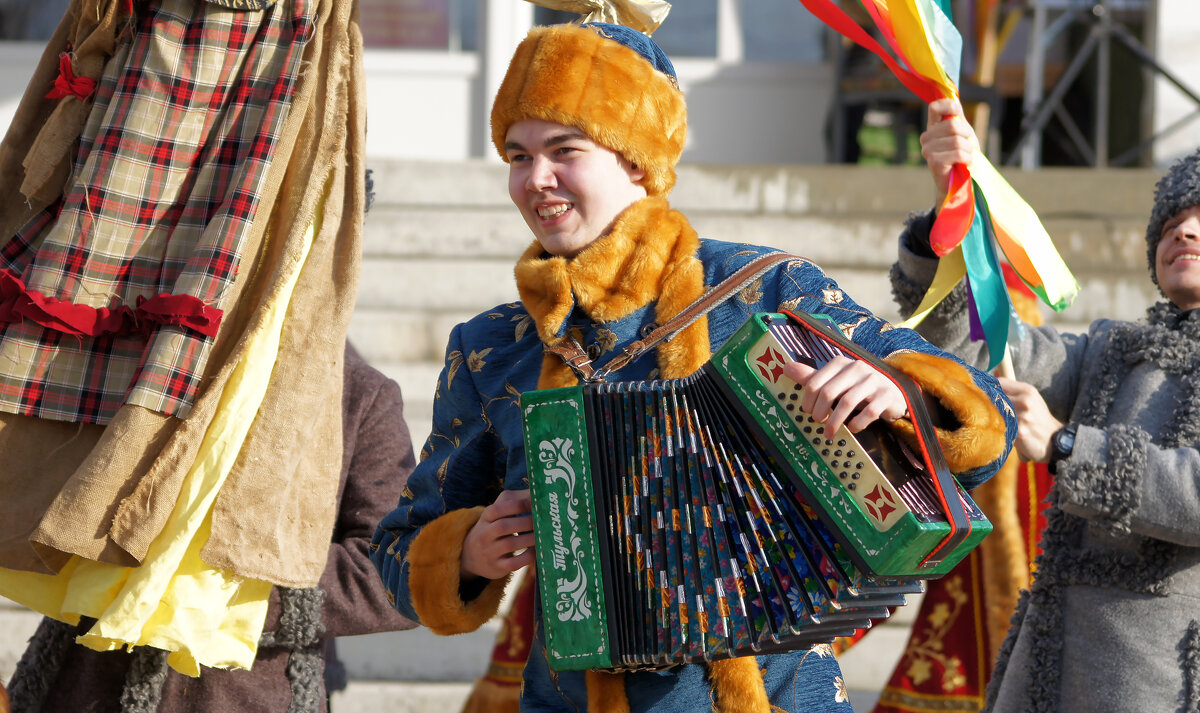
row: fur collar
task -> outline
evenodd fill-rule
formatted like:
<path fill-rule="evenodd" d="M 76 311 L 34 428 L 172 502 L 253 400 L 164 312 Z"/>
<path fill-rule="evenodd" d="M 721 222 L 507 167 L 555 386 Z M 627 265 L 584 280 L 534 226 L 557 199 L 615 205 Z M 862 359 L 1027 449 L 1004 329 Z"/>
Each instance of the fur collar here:
<path fill-rule="evenodd" d="M 671 209 L 665 198 L 649 197 L 632 204 L 617 220 L 612 231 L 571 259 L 546 255 L 536 240 L 524 253 L 515 267 L 516 284 L 524 306 L 533 319 L 543 344 L 556 345 L 565 337 L 567 319 L 576 305 L 589 317 L 601 323 L 619 320 L 654 302 L 656 320 L 661 325 L 704 294 L 704 269 L 697 256 L 700 241 L 683 214 Z M 658 363 L 664 378 L 687 376 L 710 358 L 707 323 L 703 317 L 671 341 L 656 348 Z M 572 372 L 550 355 L 544 364 L 539 388 L 576 384 Z"/>
<path fill-rule="evenodd" d="M 1106 425 L 1109 412 L 1120 385 L 1138 363 L 1149 363 L 1168 373 L 1179 376 L 1182 382 L 1176 410 L 1171 421 L 1159 436 L 1160 446 L 1179 447 L 1200 442 L 1200 310 L 1183 311 L 1169 302 L 1161 302 L 1148 309 L 1146 321 L 1137 323 L 1125 322 L 1116 324 L 1109 332 L 1108 343 L 1101 354 L 1096 388 L 1091 389 L 1079 412 L 1081 423 L 1101 428 Z"/>

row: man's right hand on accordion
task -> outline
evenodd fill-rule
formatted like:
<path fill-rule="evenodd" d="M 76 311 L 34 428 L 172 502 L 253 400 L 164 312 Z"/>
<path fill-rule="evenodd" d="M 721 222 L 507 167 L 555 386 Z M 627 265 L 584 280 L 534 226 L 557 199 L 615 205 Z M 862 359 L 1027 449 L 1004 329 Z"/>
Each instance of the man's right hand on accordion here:
<path fill-rule="evenodd" d="M 835 433 L 843 424 L 853 433 L 858 433 L 877 419 L 892 422 L 904 416 L 907 408 L 902 392 L 894 383 L 864 361 L 836 356 L 819 368 L 800 362 L 788 362 L 784 367 L 784 373 L 806 388 L 800 407 L 823 424 L 827 434 Z"/>

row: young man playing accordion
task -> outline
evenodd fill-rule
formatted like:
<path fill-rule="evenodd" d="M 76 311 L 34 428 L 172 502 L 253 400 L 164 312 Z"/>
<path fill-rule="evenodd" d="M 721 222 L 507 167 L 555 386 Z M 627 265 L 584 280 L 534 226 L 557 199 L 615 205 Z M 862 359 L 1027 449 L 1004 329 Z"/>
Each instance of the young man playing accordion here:
<path fill-rule="evenodd" d="M 536 238 L 517 262 L 515 273 L 520 301 L 495 307 L 452 330 L 436 395 L 433 431 L 399 506 L 379 524 L 372 556 L 398 609 L 442 635 L 472 631 L 495 615 L 508 575 L 534 561 L 519 396 L 529 390 L 574 385 L 578 377 L 557 355 L 544 351 L 574 337 L 601 369 L 631 343 L 664 323 L 768 248 L 702 239 L 667 201 L 686 135 L 686 108 L 669 60 L 649 37 L 619 25 L 587 24 L 535 28 L 518 48 L 492 107 L 493 142 L 510 167 L 509 194 Z M 829 316 L 859 345 L 913 377 L 939 405 L 949 426 L 938 433 L 951 469 L 968 489 L 988 478 L 1003 462 L 1016 429 L 1009 406 L 993 378 L 964 366 L 907 330 L 895 329 L 855 303 L 811 261 L 788 259 L 645 356 L 609 376 L 614 381 L 683 377 L 695 371 L 752 313 L 788 309 Z M 840 671 L 829 647 L 626 673 L 550 671 L 539 626 L 524 676 L 522 711 L 762 711 L 850 711 Z M 844 422 L 855 432 L 876 419 L 905 419 L 905 404 L 896 386 L 863 363 L 839 357 L 817 371 L 791 362 L 788 374 L 808 387 L 804 407 L 832 429 Z"/>

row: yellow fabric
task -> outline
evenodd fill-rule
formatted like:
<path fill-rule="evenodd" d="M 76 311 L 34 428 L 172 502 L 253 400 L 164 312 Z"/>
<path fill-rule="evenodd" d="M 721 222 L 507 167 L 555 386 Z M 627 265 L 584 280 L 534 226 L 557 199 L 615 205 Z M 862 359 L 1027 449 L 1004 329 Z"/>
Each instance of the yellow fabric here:
<path fill-rule="evenodd" d="M 947 96 L 957 96 L 958 89 L 939 61 L 933 48 L 935 40 L 930 31 L 931 25 L 930 18 L 923 17 L 918 4 L 912 0 L 902 0 L 898 2 L 881 2 L 877 3 L 887 8 L 892 19 L 894 35 L 905 52 L 905 57 L 911 64 L 916 73 L 935 82 Z"/>
<path fill-rule="evenodd" d="M 898 326 L 906 328 L 915 328 L 954 288 L 966 274 L 966 270 L 961 245 L 939 261 L 933 282 L 923 297 L 921 302 L 911 316 L 902 322 Z"/>
<path fill-rule="evenodd" d="M 55 619 L 76 625 L 82 615 L 98 619 L 94 626 L 76 641 L 99 652 L 138 645 L 169 650 L 168 663 L 173 669 L 191 676 L 199 675 L 201 666 L 251 668 L 265 620 L 271 583 L 240 577 L 227 570 L 206 566 L 198 554 L 210 534 L 212 504 L 239 454 L 265 393 L 276 360 L 285 315 L 295 285 L 323 219 L 324 197 L 306 233 L 304 250 L 291 267 L 279 300 L 266 306 L 265 328 L 251 335 L 245 358 L 234 369 L 222 393 L 220 404 L 164 529 L 152 543 L 141 567 L 129 568 L 73 557 L 56 576 L 0 568 L 0 594 Z"/>

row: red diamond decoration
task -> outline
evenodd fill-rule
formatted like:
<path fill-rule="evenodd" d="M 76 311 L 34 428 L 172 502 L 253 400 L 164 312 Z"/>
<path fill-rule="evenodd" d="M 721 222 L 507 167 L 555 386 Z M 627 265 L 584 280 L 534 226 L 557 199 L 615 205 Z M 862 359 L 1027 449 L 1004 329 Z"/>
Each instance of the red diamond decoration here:
<path fill-rule="evenodd" d="M 878 483 L 870 493 L 864 497 L 867 507 L 869 513 L 881 523 L 885 522 L 888 516 L 897 509 L 894 504 L 894 500 L 891 495 Z"/>
<path fill-rule="evenodd" d="M 756 359 L 758 363 L 758 368 L 763 377 L 772 383 L 776 383 L 782 373 L 784 361 L 782 355 L 772 347 L 768 347 L 765 353 Z"/>

